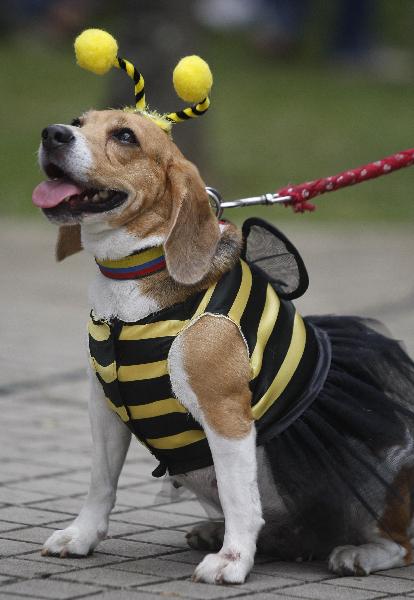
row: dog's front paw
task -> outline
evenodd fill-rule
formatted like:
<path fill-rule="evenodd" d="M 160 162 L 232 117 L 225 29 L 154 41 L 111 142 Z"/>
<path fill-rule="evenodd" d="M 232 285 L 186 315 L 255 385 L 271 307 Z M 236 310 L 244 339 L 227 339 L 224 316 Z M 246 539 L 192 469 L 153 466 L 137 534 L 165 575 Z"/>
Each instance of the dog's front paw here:
<path fill-rule="evenodd" d="M 76 525 L 72 525 L 63 530 L 57 530 L 48 538 L 43 547 L 42 552 L 42 556 L 58 556 L 62 558 L 69 556 L 83 557 L 91 554 L 99 542 L 106 536 L 103 532 L 102 534 L 95 530 L 86 530 Z"/>
<path fill-rule="evenodd" d="M 201 582 L 217 584 L 240 584 L 244 582 L 252 567 L 254 561 L 253 557 L 248 556 L 244 556 L 239 552 L 225 551 L 223 550 L 216 554 L 208 554 L 197 567 L 193 576 L 193 580 L 197 582 Z"/>
<path fill-rule="evenodd" d="M 190 547 L 197 550 L 204 550 L 217 551 L 223 546 L 224 530 L 224 521 L 207 521 L 195 526 L 186 536 L 187 542 Z"/>

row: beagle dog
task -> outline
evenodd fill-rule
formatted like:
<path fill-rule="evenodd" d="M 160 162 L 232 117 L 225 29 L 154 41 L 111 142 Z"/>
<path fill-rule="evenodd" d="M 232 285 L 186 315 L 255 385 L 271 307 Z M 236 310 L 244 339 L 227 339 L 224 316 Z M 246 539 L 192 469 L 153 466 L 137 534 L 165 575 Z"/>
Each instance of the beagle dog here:
<path fill-rule="evenodd" d="M 334 526 L 325 530 L 321 514 L 313 538 L 290 509 L 289 499 L 273 474 L 272 459 L 263 445 L 258 445 L 251 385 L 252 371 L 268 358 L 256 352 L 240 324 L 241 287 L 236 287 L 230 310 L 206 310 L 213 291 L 228 274 L 242 268 L 242 277 L 257 277 L 240 258 L 244 241 L 239 230 L 229 222 L 219 223 L 210 206 L 205 187 L 195 166 L 185 159 L 168 134 L 143 114 L 117 110 L 89 111 L 70 125 L 52 125 L 43 130 L 39 162 L 48 179 L 36 188 L 32 200 L 58 228 L 57 257 L 58 261 L 82 249 L 92 254 L 99 268 L 90 287 L 91 318 L 89 326 L 90 354 L 90 417 L 94 447 L 89 493 L 78 517 L 64 530 L 55 531 L 44 544 L 43 555 L 89 555 L 107 534 L 109 516 L 115 502 L 117 484 L 133 432 L 160 459 L 160 475 L 167 469 L 176 484 L 188 487 L 203 502 L 220 510 L 224 520 L 203 522 L 187 535 L 190 546 L 210 551 L 195 569 L 194 580 L 212 583 L 243 583 L 252 568 L 257 547 L 284 559 L 328 556 L 331 571 L 341 574 L 362 574 L 410 563 L 412 550 L 410 543 L 412 471 L 409 461 L 413 440 L 407 431 L 376 453 L 377 463 L 386 464 L 394 456 L 394 494 L 387 488 L 379 499 L 377 518 L 361 505 L 347 516 L 353 524 L 344 528 L 339 510 Z M 325 493 L 322 479 L 298 490 L 300 498 L 317 489 L 306 509 L 308 522 L 317 514 Z M 265 302 L 279 310 L 278 299 L 272 290 L 265 288 Z M 308 457 L 304 454 L 293 468 L 305 475 Z M 193 462 L 200 447 L 207 448 L 212 464 L 202 458 Z M 298 340 L 304 326 L 299 316 L 293 314 Z M 151 404 L 145 396 L 149 379 L 156 380 L 149 393 Z M 186 424 L 176 435 L 174 427 L 181 417 Z M 171 391 L 157 393 L 167 380 Z M 115 355 L 107 342 L 116 337 Z M 151 347 L 147 344 L 149 336 L 159 342 Z M 295 360 L 288 355 L 279 368 Z M 356 496 L 363 502 L 363 483 Z M 146 276 L 128 277 L 134 270 Z M 254 320 L 255 307 L 248 308 Z"/>

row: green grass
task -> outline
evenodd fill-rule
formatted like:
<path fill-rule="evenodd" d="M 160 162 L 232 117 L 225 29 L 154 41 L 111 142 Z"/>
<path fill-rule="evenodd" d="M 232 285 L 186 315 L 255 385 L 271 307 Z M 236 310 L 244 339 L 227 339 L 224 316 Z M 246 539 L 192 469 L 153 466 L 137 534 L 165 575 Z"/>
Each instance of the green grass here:
<path fill-rule="evenodd" d="M 372 161 L 397 151 L 414 146 L 414 84 L 393 85 L 336 72 L 313 62 L 282 65 L 258 58 L 238 36 L 211 36 L 205 53 L 214 71 L 215 83 L 211 109 L 206 118 L 207 142 L 211 163 L 209 184 L 218 188 L 227 199 L 275 190 L 284 185 L 328 175 Z M 70 43 L 65 52 L 28 40 L 5 41 L 0 47 L 0 60 L 4 66 L 2 76 L 2 134 L 0 138 L 1 170 L 0 213 L 35 215 L 30 200 L 32 189 L 41 178 L 36 159 L 40 131 L 48 123 L 68 121 L 90 106 L 104 107 L 105 78 L 96 77 L 75 67 Z M 289 210 L 277 207 L 253 209 L 255 213 L 269 218 L 350 221 L 379 221 L 412 222 L 414 217 L 414 200 L 413 195 L 414 169 L 407 170 L 316 199 L 318 210 L 314 215 L 294 216 Z M 228 211 L 227 217 L 239 220 L 253 210 Z"/>
<path fill-rule="evenodd" d="M 414 85 L 388 85 L 359 77 L 340 75 L 329 69 L 312 65 L 294 64 L 283 66 L 258 60 L 244 45 L 236 45 L 235 40 L 217 39 L 211 60 L 215 68 L 214 109 L 211 143 L 215 144 L 215 166 L 221 189 L 226 197 L 235 197 L 275 190 L 290 183 L 297 183 L 333 174 L 383 157 L 396 151 L 414 146 L 414 129 L 411 125 L 414 114 Z M 405 221 L 414 219 L 413 168 L 338 192 L 328 194 L 316 200 L 319 211 L 304 218 L 346 220 L 384 220 Z M 260 210 L 262 215 L 272 213 L 284 219 L 290 212 L 280 208 L 270 209 L 266 207 Z"/>

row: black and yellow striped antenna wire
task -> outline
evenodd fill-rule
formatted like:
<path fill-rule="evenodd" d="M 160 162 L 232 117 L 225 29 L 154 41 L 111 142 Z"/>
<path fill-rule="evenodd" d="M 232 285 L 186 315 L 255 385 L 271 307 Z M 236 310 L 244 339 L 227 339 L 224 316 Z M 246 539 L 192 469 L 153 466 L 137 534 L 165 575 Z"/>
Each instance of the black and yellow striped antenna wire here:
<path fill-rule="evenodd" d="M 112 67 L 121 68 L 134 81 L 135 103 L 135 110 L 142 112 L 164 129 L 168 129 L 172 124 L 182 122 L 203 115 L 208 109 L 210 105 L 209 95 L 213 81 L 212 75 L 208 65 L 201 57 L 194 55 L 185 57 L 179 61 L 173 72 L 173 82 L 176 92 L 181 99 L 192 104 L 187 108 L 161 116 L 146 110 L 145 85 L 143 76 L 131 62 L 118 56 L 118 44 L 114 37 L 105 31 L 98 29 L 86 29 L 75 39 L 75 51 L 77 62 L 81 67 L 100 75 L 107 73 Z"/>

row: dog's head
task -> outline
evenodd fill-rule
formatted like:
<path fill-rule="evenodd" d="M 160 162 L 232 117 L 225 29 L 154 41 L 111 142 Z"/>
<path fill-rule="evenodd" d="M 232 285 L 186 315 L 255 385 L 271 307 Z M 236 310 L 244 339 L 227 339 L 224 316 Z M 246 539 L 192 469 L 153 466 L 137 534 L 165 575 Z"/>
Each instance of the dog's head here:
<path fill-rule="evenodd" d="M 39 155 L 41 166 L 49 179 L 35 188 L 33 200 L 51 221 L 61 226 L 57 250 L 59 260 L 80 249 L 80 225 L 100 223 L 109 229 L 125 228 L 128 233 L 143 239 L 156 236 L 164 246 L 168 270 L 176 281 L 187 284 L 198 282 L 208 271 L 219 237 L 218 222 L 211 209 L 205 187 L 195 166 L 184 158 L 167 133 L 145 115 L 121 110 L 89 111 L 70 125 L 51 125 L 43 130 Z"/>

